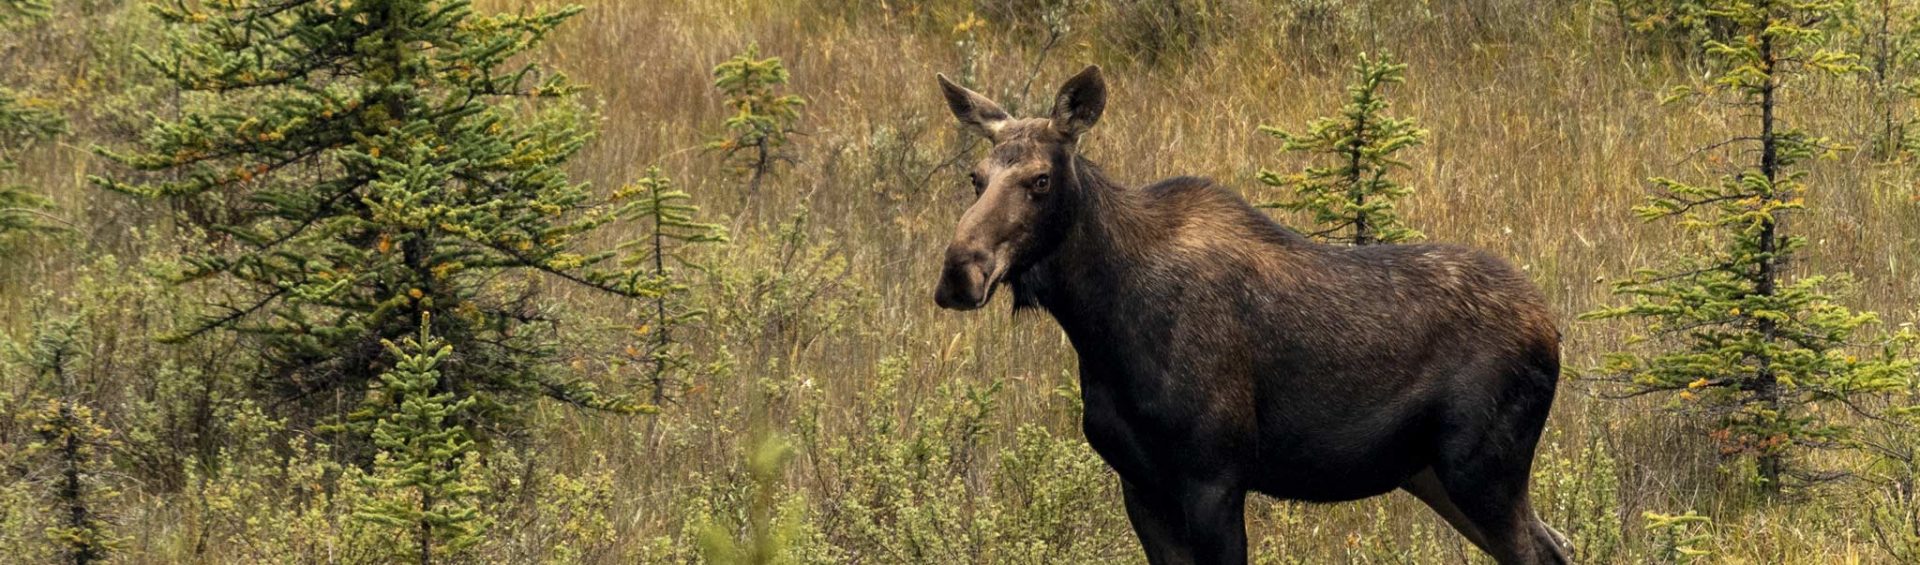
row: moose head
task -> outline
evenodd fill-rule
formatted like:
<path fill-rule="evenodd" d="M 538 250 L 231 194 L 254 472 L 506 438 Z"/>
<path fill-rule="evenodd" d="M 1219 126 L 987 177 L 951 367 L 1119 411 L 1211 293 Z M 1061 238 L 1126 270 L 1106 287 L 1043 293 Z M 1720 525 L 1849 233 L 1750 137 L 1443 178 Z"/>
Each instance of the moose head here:
<path fill-rule="evenodd" d="M 994 145 L 972 169 L 971 180 L 977 199 L 960 219 L 955 236 L 947 248 L 944 267 L 935 292 L 935 302 L 944 309 L 969 310 L 986 306 L 998 286 L 1012 280 L 1056 251 L 1075 218 L 1074 210 L 1083 183 L 1074 161 L 1077 140 L 1099 120 L 1106 102 L 1106 87 L 1098 66 L 1089 66 L 1062 85 L 1048 118 L 1013 118 L 994 102 L 939 75 L 938 80 L 950 110 L 966 129 L 987 139 Z"/>

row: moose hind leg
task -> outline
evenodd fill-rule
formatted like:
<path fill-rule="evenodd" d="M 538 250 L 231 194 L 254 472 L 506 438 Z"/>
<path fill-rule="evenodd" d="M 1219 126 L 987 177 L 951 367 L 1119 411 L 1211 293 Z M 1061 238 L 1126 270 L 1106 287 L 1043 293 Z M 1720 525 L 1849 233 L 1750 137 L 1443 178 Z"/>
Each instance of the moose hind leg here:
<path fill-rule="evenodd" d="M 1563 533 L 1552 527 L 1542 520 L 1536 515 L 1535 520 L 1539 527 L 1544 530 L 1546 535 L 1554 545 L 1560 549 L 1563 554 L 1570 555 L 1574 553 L 1574 549 L 1573 542 Z"/>
<path fill-rule="evenodd" d="M 1467 540 L 1484 551 L 1489 551 L 1485 539 L 1476 526 L 1453 502 L 1441 484 L 1435 472 L 1430 466 L 1411 477 L 1401 487 L 1428 506 Z"/>
<path fill-rule="evenodd" d="M 1443 471 L 1440 476 L 1449 498 L 1481 537 L 1477 544 L 1503 565 L 1533 565 L 1570 563 L 1561 542 L 1550 528 L 1541 522 L 1530 506 L 1525 490 L 1527 484 L 1523 475 L 1517 480 L 1512 477 L 1478 476 Z"/>
<path fill-rule="evenodd" d="M 1516 388 L 1493 403 L 1477 418 L 1459 418 L 1453 436 L 1442 438 L 1440 458 L 1433 471 L 1448 498 L 1482 535 L 1482 547 L 1503 565 L 1569 564 L 1570 560 L 1560 538 L 1538 518 L 1529 503 L 1528 490 L 1533 457 L 1553 396 L 1554 372 L 1528 370 L 1517 376 Z"/>

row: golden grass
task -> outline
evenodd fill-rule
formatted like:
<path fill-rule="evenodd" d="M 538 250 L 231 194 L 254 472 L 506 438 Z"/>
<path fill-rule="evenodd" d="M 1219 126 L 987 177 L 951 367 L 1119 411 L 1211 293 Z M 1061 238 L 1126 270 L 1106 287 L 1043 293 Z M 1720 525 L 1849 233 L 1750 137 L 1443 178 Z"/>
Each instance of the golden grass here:
<path fill-rule="evenodd" d="M 1114 95 L 1085 152 L 1118 178 L 1137 183 L 1176 174 L 1210 175 L 1259 199 L 1258 168 L 1299 166 L 1276 157 L 1276 143 L 1255 131 L 1259 123 L 1295 126 L 1334 109 L 1352 51 L 1390 49 L 1410 64 L 1408 84 L 1393 93 L 1397 114 L 1417 117 L 1433 134 L 1427 146 L 1409 152 L 1408 182 L 1419 190 L 1403 207 L 1407 221 L 1436 239 L 1486 246 L 1528 269 L 1566 319 L 1568 365 L 1587 366 L 1616 341 L 1620 328 L 1572 322 L 1572 315 L 1606 303 L 1610 281 L 1685 248 L 1667 227 L 1641 224 L 1631 213 L 1652 174 L 1704 179 L 1727 167 L 1727 155 L 1684 156 L 1746 124 L 1710 110 L 1658 105 L 1667 87 L 1698 78 L 1684 57 L 1654 52 L 1586 3 L 1481 2 L 1455 7 L 1397 2 L 1374 47 L 1348 40 L 1331 54 L 1279 36 L 1286 14 L 1236 4 L 1237 30 L 1188 62 L 1150 69 L 1100 45 L 1099 30 L 1076 30 L 1043 63 L 1028 112 L 1037 111 L 1055 82 L 1088 62 L 1107 65 Z M 753 41 L 794 70 L 793 90 L 810 100 L 795 165 L 778 177 L 757 218 L 773 219 L 773 211 L 808 206 L 855 265 L 853 273 L 879 302 L 864 316 L 876 335 L 800 357 L 788 371 L 822 380 L 828 402 L 860 388 L 877 357 L 897 348 L 907 350 L 919 388 L 951 379 L 1011 379 L 1005 421 L 1045 421 L 1064 431 L 1073 427 L 1048 400 L 1072 358 L 1048 320 L 989 312 L 965 316 L 935 310 L 927 296 L 944 238 L 968 199 L 957 168 L 925 170 L 961 145 L 929 80 L 935 71 L 955 72 L 962 58 L 940 24 L 959 21 L 959 12 L 863 17 L 852 23 L 801 2 L 695 1 L 638 9 L 596 3 L 552 50 L 562 67 L 595 86 L 607 118 L 605 137 L 583 170 L 597 182 L 613 184 L 647 162 L 661 161 L 686 178 L 711 210 L 737 210 L 738 190 L 695 147 L 720 119 L 705 69 Z M 1648 402 L 1609 405 L 1588 398 L 1586 385 L 1568 383 L 1551 426 L 1567 446 L 1603 440 L 1624 460 L 1621 523 L 1635 530 L 1640 510 L 1700 510 L 1721 518 L 1719 548 L 1731 563 L 1874 558 L 1859 540 L 1794 529 L 1797 506 L 1720 516 L 1735 507 L 1710 472 L 1673 474 L 1711 464 L 1710 454 L 1672 446 L 1694 440 Z M 1862 156 L 1848 155 L 1815 166 L 1813 211 L 1792 226 L 1818 243 L 1804 269 L 1850 271 L 1859 282 L 1853 305 L 1883 312 L 1892 323 L 1911 319 L 1920 280 L 1912 271 L 1920 233 L 1911 166 L 1874 166 Z M 1025 81 L 1036 39 L 989 32 L 979 61 L 983 90 L 1004 100 Z M 1858 132 L 1865 107 L 1857 88 L 1844 85 L 1805 92 L 1788 117 L 1837 136 Z M 851 174 L 840 165 L 882 131 L 912 131 L 923 168 L 880 175 L 882 186 L 850 184 L 877 175 Z M 1365 513 L 1337 507 L 1306 510 L 1331 533 L 1364 524 Z M 1398 499 L 1392 508 L 1401 519 L 1428 520 L 1417 504 Z M 926 177 L 926 185 L 887 185 L 885 181 Z"/>
<path fill-rule="evenodd" d="M 660 416 L 667 440 L 655 447 L 642 434 L 646 418 L 621 418 L 543 406 L 541 453 L 571 471 L 612 470 L 619 490 L 611 516 L 621 540 L 644 540 L 675 533 L 686 521 L 671 502 L 695 483 L 733 470 L 754 419 L 818 412 L 824 435 L 860 433 L 851 403 L 886 357 L 901 356 L 909 368 L 901 397 L 918 398 L 947 383 L 1008 382 L 991 420 L 989 444 L 1004 447 L 1018 423 L 1036 423 L 1077 438 L 1077 423 L 1055 390 L 1071 381 L 1074 356 L 1050 320 L 993 309 L 967 315 L 939 311 L 929 299 L 939 252 L 970 196 L 951 158 L 979 154 L 953 127 L 931 79 L 935 72 L 956 72 L 962 59 L 949 28 L 966 14 L 965 2 L 764 0 L 586 0 L 586 8 L 540 56 L 592 88 L 590 96 L 604 117 L 601 134 L 573 168 L 577 177 L 609 191 L 653 163 L 662 165 L 712 213 L 725 215 L 742 247 L 765 246 L 774 225 L 804 208 L 818 241 L 849 265 L 838 281 L 861 301 L 855 317 L 807 342 L 785 342 L 763 354 L 749 335 L 706 335 L 702 347 L 734 356 L 734 374 Z M 1277 156 L 1277 142 L 1255 131 L 1261 123 L 1293 128 L 1335 109 L 1353 52 L 1389 49 L 1410 65 L 1407 84 L 1392 91 L 1396 114 L 1415 117 L 1432 132 L 1428 144 L 1407 153 L 1415 195 L 1401 207 L 1407 223 L 1435 239 L 1486 247 L 1527 269 L 1565 320 L 1567 366 L 1587 366 L 1620 340 L 1624 327 L 1572 322 L 1573 315 L 1607 303 L 1610 281 L 1686 249 L 1669 227 L 1639 223 L 1630 213 L 1653 174 L 1705 180 L 1740 155 L 1688 153 L 1747 125 L 1711 108 L 1658 106 L 1666 87 L 1695 81 L 1700 69 L 1623 31 L 1600 2 L 1385 2 L 1373 9 L 1345 7 L 1347 35 L 1311 40 L 1289 36 L 1291 12 L 1249 0 L 1212 3 L 1231 18 L 1230 31 L 1184 59 L 1149 66 L 1116 49 L 1098 24 L 1111 6 L 1092 8 L 1041 65 L 1026 112 L 1040 111 L 1056 82 L 1088 62 L 1106 65 L 1113 98 L 1084 151 L 1116 177 L 1136 184 L 1179 173 L 1211 176 L 1260 200 L 1256 170 L 1302 165 Z M 1826 563 L 1883 560 L 1851 525 L 1860 509 L 1841 500 L 1754 505 L 1715 476 L 1702 439 L 1647 400 L 1619 403 L 1594 400 L 1586 383 L 1567 380 L 1549 430 L 1555 454 L 1603 443 L 1620 461 L 1619 526 L 1638 537 L 1639 512 L 1698 510 L 1717 519 L 1715 550 L 1728 563 Z M 1850 153 L 1814 166 L 1809 212 L 1788 225 L 1817 242 L 1800 269 L 1850 272 L 1858 282 L 1852 306 L 1881 312 L 1890 324 L 1911 321 L 1920 292 L 1920 213 L 1912 164 L 1879 165 Z M 755 199 L 699 148 L 724 117 L 707 70 L 752 42 L 783 59 L 794 74 L 791 90 L 809 100 L 792 156 Z M 1303 537 L 1335 556 L 1385 503 L 1388 533 L 1441 526 L 1416 503 L 1397 493 L 1384 502 L 1320 507 L 1255 505 L 1252 538 Z M 89 191 L 79 177 L 101 165 L 73 142 L 42 151 L 27 170 L 89 227 L 84 239 L 111 250 L 126 222 L 149 217 Z M 982 91 L 1005 101 L 1018 90 L 1037 56 L 1032 32 L 989 22 L 978 60 Z M 1865 97 L 1855 84 L 1803 87 L 1789 102 L 1788 119 L 1844 139 L 1864 131 Z M 44 247 L 0 277 L 1 321 L 17 328 L 30 277 L 62 277 L 74 259 Z M 789 482 L 806 493 L 840 473 L 803 452 Z M 565 302 L 616 319 L 625 309 L 559 288 Z M 743 269 L 772 265 L 767 255 L 725 250 Z M 1473 554 L 1442 528 L 1440 539 L 1455 561 Z M 1090 512 L 1119 512 L 1114 499 L 1085 501 Z M 1273 513 L 1304 512 L 1302 524 L 1285 526 Z M 489 10 L 520 6 L 515 0 L 487 0 Z M 89 118 L 80 131 L 100 132 Z"/>

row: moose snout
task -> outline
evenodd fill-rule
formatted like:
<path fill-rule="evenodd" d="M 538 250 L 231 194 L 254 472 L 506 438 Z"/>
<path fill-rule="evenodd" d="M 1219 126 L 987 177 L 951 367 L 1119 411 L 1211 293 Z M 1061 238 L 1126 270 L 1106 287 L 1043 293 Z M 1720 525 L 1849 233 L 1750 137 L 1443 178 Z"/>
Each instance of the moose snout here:
<path fill-rule="evenodd" d="M 988 270 L 991 265 L 991 257 L 986 251 L 955 244 L 948 247 L 946 261 L 934 294 L 935 303 L 943 308 L 957 310 L 972 310 L 984 306 L 990 297 L 991 285 Z"/>

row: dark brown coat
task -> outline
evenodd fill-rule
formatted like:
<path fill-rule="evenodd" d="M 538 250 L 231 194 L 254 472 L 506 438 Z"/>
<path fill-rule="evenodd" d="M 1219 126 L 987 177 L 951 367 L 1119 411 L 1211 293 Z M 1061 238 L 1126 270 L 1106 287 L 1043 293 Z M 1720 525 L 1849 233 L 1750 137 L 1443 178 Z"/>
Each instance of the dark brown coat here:
<path fill-rule="evenodd" d="M 1448 245 L 1336 247 L 1315 243 L 1277 224 L 1230 191 L 1203 179 L 1181 177 L 1133 190 L 1114 183 L 1075 151 L 1075 140 L 1100 116 L 1106 88 L 1092 67 L 1063 86 L 1052 119 L 1012 119 L 979 95 L 941 80 L 950 106 L 962 122 L 996 143 L 973 175 L 981 198 L 961 220 L 935 298 L 944 307 L 967 309 L 987 304 L 997 286 L 1011 286 L 1017 307 L 1043 308 L 1058 321 L 1079 355 L 1087 440 L 1122 478 L 1130 517 L 1153 563 L 1241 563 L 1246 559 L 1242 507 L 1248 490 L 1288 499 L 1325 502 L 1355 500 L 1407 488 L 1502 563 L 1565 563 L 1564 540 L 1536 518 L 1527 502 L 1528 473 L 1559 377 L 1558 331 L 1534 286 L 1503 261 L 1478 250 Z"/>

